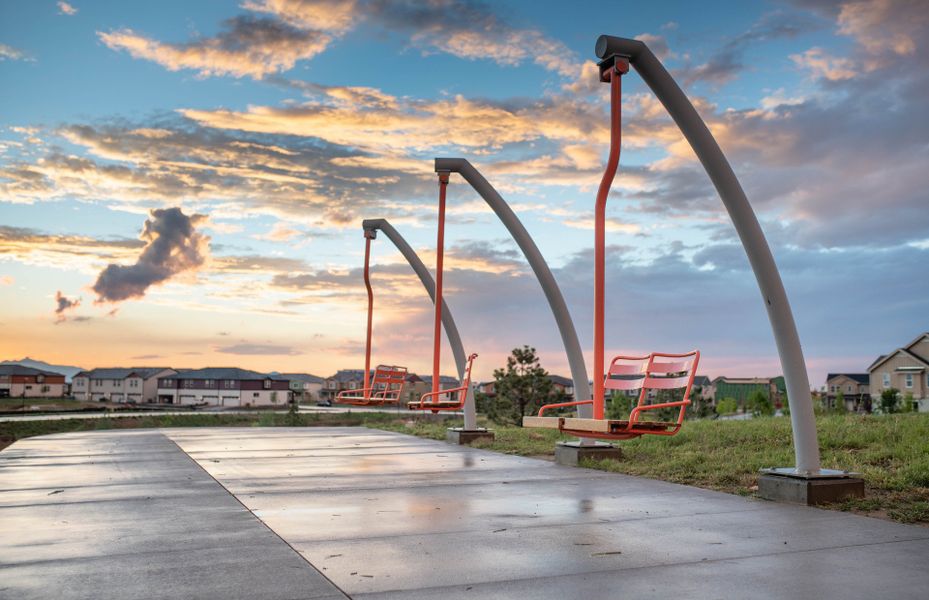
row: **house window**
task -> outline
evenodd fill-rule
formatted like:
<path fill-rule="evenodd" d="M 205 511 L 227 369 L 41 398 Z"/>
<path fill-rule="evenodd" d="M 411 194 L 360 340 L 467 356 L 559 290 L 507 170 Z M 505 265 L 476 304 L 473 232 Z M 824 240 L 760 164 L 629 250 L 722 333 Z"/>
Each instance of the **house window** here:
<path fill-rule="evenodd" d="M 327 381 L 326 385 L 328 390 L 329 389 L 332 390 L 336 389 L 336 382 L 334 381 Z"/>
<path fill-rule="evenodd" d="M 50 391 L 50 386 L 46 385 L 43 385 L 41 388 L 41 392 L 46 393 Z"/>
<path fill-rule="evenodd" d="M 259 397 L 259 392 L 254 392 L 252 396 L 256 398 Z"/>
<path fill-rule="evenodd" d="M 357 382 L 353 381 L 352 381 L 350 382 L 349 383 L 349 389 L 353 390 L 357 389 Z"/>
<path fill-rule="evenodd" d="M 852 391 L 852 387 L 853 386 L 849 385 L 847 386 L 846 387 L 846 392 L 851 393 Z"/>
<path fill-rule="evenodd" d="M 264 379 L 264 386 L 262 386 L 266 389 L 270 389 L 271 387 L 271 381 L 266 379 L 265 381 Z"/>
<path fill-rule="evenodd" d="M 882 375 L 883 383 L 883 387 L 885 388 L 889 388 L 891 379 L 890 378 L 890 374 L 888 373 L 883 373 Z"/>
<path fill-rule="evenodd" d="M 831 386 L 830 387 L 830 392 L 835 393 L 836 391 L 836 387 L 837 386 L 833 385 Z"/>
<path fill-rule="evenodd" d="M 909 389 L 913 388 L 913 376 L 911 373 L 907 373 L 906 375 L 905 373 L 905 386 L 908 390 Z"/>
<path fill-rule="evenodd" d="M 205 387 L 211 389 L 215 387 L 215 381 L 210 379 L 206 379 L 208 380 L 205 380 Z"/>

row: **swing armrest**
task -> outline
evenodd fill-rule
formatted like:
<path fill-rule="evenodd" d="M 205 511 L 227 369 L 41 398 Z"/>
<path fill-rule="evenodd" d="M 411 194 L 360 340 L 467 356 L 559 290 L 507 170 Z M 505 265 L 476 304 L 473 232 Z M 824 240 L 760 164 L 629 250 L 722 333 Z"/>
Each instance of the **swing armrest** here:
<path fill-rule="evenodd" d="M 538 410 L 537 416 L 542 417 L 544 411 L 555 408 L 559 408 L 571 406 L 575 406 L 585 404 L 593 404 L 592 398 L 587 400 L 569 402 L 557 403 L 544 405 Z"/>
<path fill-rule="evenodd" d="M 426 398 L 438 396 L 445 394 L 447 394 L 450 396 L 455 393 L 465 392 L 467 389 L 466 385 L 461 387 L 445 389 L 434 392 L 430 392 L 423 394 L 420 399 L 420 403 L 424 402 Z"/>
<path fill-rule="evenodd" d="M 336 399 L 348 398 L 355 399 L 363 399 L 366 395 L 373 396 L 373 392 L 376 392 L 376 388 L 372 387 L 360 388 L 352 390 L 342 390 L 336 395 Z"/>
<path fill-rule="evenodd" d="M 639 413 L 648 410 L 652 410 L 675 407 L 683 407 L 691 404 L 691 400 L 687 399 L 685 400 L 653 404 L 633 407 L 629 419 L 630 426 L 634 425 L 638 420 Z"/>

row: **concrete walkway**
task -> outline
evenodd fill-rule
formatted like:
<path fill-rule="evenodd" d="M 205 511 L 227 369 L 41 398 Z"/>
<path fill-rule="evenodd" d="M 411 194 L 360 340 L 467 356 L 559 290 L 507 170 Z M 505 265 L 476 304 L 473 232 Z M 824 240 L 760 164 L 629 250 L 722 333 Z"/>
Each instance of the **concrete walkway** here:
<path fill-rule="evenodd" d="M 0 453 L 0 597 L 5 598 L 252 598 L 435 598 L 802 598 L 926 598 L 929 576 L 921 560 L 929 551 L 929 530 L 836 512 L 774 504 L 660 482 L 559 466 L 544 461 L 496 454 L 390 433 L 354 428 L 267 429 L 267 428 L 190 429 L 79 433 L 24 439 Z"/>

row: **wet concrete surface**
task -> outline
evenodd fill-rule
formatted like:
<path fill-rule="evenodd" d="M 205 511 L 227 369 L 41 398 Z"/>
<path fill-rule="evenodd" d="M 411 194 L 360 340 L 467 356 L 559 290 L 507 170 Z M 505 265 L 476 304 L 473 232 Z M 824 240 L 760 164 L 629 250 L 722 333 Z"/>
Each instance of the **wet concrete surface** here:
<path fill-rule="evenodd" d="M 668 596 L 710 598 L 927 598 L 929 575 L 918 558 L 929 552 L 929 529 L 812 508 L 782 505 L 650 480 L 569 467 L 363 428 L 191 428 L 138 432 L 80 433 L 23 440 L 0 455 L 0 597 L 147 597 L 112 591 L 140 579 L 160 591 L 148 597 L 338 597 L 339 591 L 353 598 L 663 598 Z M 64 580 L 89 565 L 96 596 L 77 594 Z M 225 580 L 259 572 L 243 586 Z M 201 574 L 195 582 L 172 573 Z"/>
<path fill-rule="evenodd" d="M 161 432 L 140 430 L 126 432 L 74 433 L 21 440 L 0 453 L 0 599 L 269 598 L 282 599 L 346 597 L 240 503 Z"/>

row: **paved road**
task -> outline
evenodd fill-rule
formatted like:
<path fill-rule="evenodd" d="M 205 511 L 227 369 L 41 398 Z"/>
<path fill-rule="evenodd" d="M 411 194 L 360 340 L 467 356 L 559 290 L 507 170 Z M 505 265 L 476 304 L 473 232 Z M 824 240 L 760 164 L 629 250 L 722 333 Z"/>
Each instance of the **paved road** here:
<path fill-rule="evenodd" d="M 359 428 L 182 428 L 157 430 L 83 432 L 22 439 L 0 453 L 0 598 L 306 598 L 407 599 L 628 598 L 925 599 L 929 573 L 920 557 L 929 556 L 929 530 L 845 513 L 772 503 L 662 482 L 557 465 L 545 461 L 499 454 L 391 433 Z"/>

